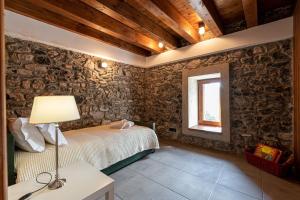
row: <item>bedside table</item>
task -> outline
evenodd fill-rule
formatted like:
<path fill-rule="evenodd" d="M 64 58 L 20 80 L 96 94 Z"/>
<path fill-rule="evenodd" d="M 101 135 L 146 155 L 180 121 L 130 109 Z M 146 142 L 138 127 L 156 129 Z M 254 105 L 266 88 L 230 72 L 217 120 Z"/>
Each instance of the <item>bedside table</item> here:
<path fill-rule="evenodd" d="M 61 178 L 66 178 L 67 181 L 63 187 L 56 190 L 50 190 L 47 188 L 41 191 L 36 193 L 31 196 L 30 200 L 91 200 L 100 200 L 104 195 L 106 200 L 114 200 L 114 180 L 104 174 L 99 170 L 84 162 L 79 162 L 69 166 L 59 169 L 59 173 Z M 34 180 L 19 183 L 8 187 L 8 200 L 17 200 L 24 195 L 37 189 L 43 186 L 43 185 L 36 183 L 34 178 Z M 54 177 L 54 173 L 53 174 L 52 181 Z"/>

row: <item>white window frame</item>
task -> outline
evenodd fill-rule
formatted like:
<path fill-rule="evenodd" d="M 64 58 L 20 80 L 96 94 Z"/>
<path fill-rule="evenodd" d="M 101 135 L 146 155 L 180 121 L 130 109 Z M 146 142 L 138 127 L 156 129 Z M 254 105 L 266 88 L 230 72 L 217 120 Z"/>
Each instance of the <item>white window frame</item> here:
<path fill-rule="evenodd" d="M 184 69 L 182 73 L 182 111 L 183 121 L 182 119 L 183 134 L 188 135 L 226 142 L 230 142 L 230 113 L 229 74 L 229 63 L 224 63 L 226 64 L 221 64 L 204 67 L 200 67 L 196 69 Z M 198 123 L 198 80 L 210 79 L 213 78 L 221 78 L 221 120 L 222 124 L 221 127 L 221 131 L 216 132 L 210 129 L 195 128 Z"/>

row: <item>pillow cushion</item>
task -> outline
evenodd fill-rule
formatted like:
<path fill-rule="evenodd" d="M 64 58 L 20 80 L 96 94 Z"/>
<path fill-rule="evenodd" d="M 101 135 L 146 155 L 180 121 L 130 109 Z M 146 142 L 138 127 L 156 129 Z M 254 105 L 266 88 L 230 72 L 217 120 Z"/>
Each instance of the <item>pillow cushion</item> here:
<path fill-rule="evenodd" d="M 9 125 L 9 130 L 14 137 L 15 139 L 16 145 L 21 149 L 30 152 L 43 152 L 45 149 L 45 142 L 44 138 L 41 134 L 37 127 L 33 126 L 35 125 L 30 124 L 28 118 L 19 118 L 14 121 L 15 122 L 10 122 Z"/>
<path fill-rule="evenodd" d="M 42 124 L 36 125 L 47 142 L 51 144 L 55 144 L 55 133 L 56 129 L 55 124 L 51 123 L 52 124 Z M 63 145 L 67 145 L 68 143 L 60 129 L 58 127 L 58 144 L 59 146 Z"/>
<path fill-rule="evenodd" d="M 123 125 L 122 129 L 127 129 L 133 126 L 134 126 L 134 122 L 126 120 Z"/>
<path fill-rule="evenodd" d="M 264 159 L 274 162 L 277 158 L 280 153 L 280 150 L 277 149 L 266 145 L 260 144 L 258 144 L 255 150 L 254 155 L 255 155 Z"/>
<path fill-rule="evenodd" d="M 134 126 L 134 122 L 126 120 L 127 119 L 122 119 L 124 120 L 117 121 L 110 123 L 110 127 L 116 129 L 127 129 L 133 126 Z"/>

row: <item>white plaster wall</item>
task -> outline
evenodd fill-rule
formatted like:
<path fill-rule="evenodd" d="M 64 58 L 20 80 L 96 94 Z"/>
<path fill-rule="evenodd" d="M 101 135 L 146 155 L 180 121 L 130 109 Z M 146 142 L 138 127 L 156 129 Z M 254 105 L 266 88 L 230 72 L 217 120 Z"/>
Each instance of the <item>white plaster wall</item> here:
<path fill-rule="evenodd" d="M 193 126 L 198 125 L 198 88 L 197 79 L 194 79 L 190 77 L 188 77 L 188 98 L 188 128 L 192 127 Z"/>
<path fill-rule="evenodd" d="M 154 66 L 192 58 L 216 53 L 230 50 L 242 48 L 255 45 L 287 39 L 293 37 L 293 18 L 289 17 L 284 19 L 263 25 L 254 27 L 243 31 L 237 32 L 220 37 L 211 39 L 181 48 L 175 50 L 171 50 L 163 53 L 146 58 L 146 62 L 145 67 L 152 67 Z"/>
<path fill-rule="evenodd" d="M 230 142 L 230 108 L 229 85 L 229 63 L 213 65 L 212 66 L 199 68 L 195 69 L 187 69 L 183 70 L 182 75 L 182 130 L 183 134 L 198 137 L 226 142 Z M 192 129 L 190 127 L 198 124 L 198 97 L 196 96 L 198 93 L 197 88 L 197 79 L 204 79 L 202 78 L 209 75 L 212 77 L 221 77 L 221 110 L 222 132 L 218 133 L 208 131 Z"/>
<path fill-rule="evenodd" d="M 86 37 L 51 25 L 38 21 L 28 17 L 23 16 L 7 10 L 5 10 L 5 34 L 11 36 L 19 38 L 38 42 L 58 47 L 75 51 L 99 57 L 110 60 L 142 67 L 145 65 L 145 57 L 135 54 L 105 43 L 101 42 L 97 40 Z"/>

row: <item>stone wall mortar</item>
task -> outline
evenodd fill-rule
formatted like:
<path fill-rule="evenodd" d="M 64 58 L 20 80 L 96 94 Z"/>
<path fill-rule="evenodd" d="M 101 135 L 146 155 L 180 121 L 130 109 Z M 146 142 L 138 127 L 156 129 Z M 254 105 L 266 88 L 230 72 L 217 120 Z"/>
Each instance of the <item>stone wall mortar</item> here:
<path fill-rule="evenodd" d="M 8 117 L 29 117 L 33 101 L 34 96 L 45 95 L 74 95 L 81 115 L 81 119 L 76 121 L 66 123 L 62 123 L 62 130 L 68 130 L 93 126 L 124 118 L 132 120 L 142 120 L 144 112 L 144 69 L 142 68 L 116 62 L 108 61 L 109 67 L 105 69 L 101 67 L 101 59 L 99 58 L 43 44 L 10 37 L 6 36 L 6 40 L 7 84 L 7 113 Z"/>
<path fill-rule="evenodd" d="M 241 152 L 245 142 L 239 134 L 250 134 L 253 136 L 250 144 L 262 142 L 272 145 L 279 143 L 284 147 L 291 149 L 293 137 L 292 128 L 293 103 L 292 94 L 292 44 L 291 40 L 285 40 L 237 50 L 235 50 L 221 53 L 154 67 L 145 71 L 146 88 L 145 89 L 146 120 L 157 122 L 157 133 L 162 137 L 176 140 L 209 148 L 228 151 Z M 200 68 L 223 63 L 229 63 L 230 67 L 230 89 L 231 143 L 228 143 L 189 136 L 182 134 L 182 70 Z M 176 132 L 170 131 L 170 128 L 176 128 Z"/>

